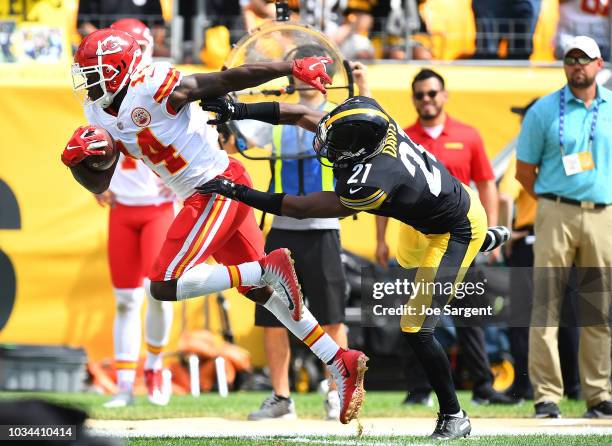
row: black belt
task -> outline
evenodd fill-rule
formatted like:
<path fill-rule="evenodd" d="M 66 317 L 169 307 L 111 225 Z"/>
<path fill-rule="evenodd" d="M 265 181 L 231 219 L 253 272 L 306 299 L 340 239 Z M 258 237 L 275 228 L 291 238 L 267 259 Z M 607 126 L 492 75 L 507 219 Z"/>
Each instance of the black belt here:
<path fill-rule="evenodd" d="M 588 201 L 581 201 L 567 198 L 550 193 L 544 193 L 537 196 L 554 201 L 558 203 L 563 203 L 578 206 L 584 209 L 600 209 L 604 208 L 609 205 L 605 203 L 596 203 Z"/>

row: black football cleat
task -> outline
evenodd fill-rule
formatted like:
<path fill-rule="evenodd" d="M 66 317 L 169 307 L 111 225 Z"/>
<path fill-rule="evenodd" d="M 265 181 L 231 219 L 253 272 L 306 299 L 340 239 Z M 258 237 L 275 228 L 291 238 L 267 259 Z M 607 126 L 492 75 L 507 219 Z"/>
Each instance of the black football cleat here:
<path fill-rule="evenodd" d="M 612 419 L 612 401 L 608 400 L 609 401 L 604 401 L 594 406 L 590 407 L 584 416 L 587 418 L 595 418 Z"/>
<path fill-rule="evenodd" d="M 557 404 L 552 402 L 542 402 L 535 404 L 535 418 L 560 418 L 561 416 L 560 410 Z"/>
<path fill-rule="evenodd" d="M 436 440 L 452 440 L 469 436 L 471 432 L 471 423 L 466 412 L 462 410 L 463 416 L 461 417 L 457 417 L 445 414 L 438 414 L 436 426 L 434 431 L 429 438 Z"/>
<path fill-rule="evenodd" d="M 481 252 L 486 252 L 494 250 L 501 246 L 509 240 L 511 234 L 509 229 L 504 226 L 495 226 L 488 228 L 482 247 L 480 249 Z"/>

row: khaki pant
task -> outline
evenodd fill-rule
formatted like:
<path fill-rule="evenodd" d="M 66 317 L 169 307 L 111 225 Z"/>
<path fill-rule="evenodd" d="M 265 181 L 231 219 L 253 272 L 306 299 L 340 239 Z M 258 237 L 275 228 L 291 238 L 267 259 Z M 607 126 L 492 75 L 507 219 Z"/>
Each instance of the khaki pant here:
<path fill-rule="evenodd" d="M 580 290 L 581 313 L 589 311 L 605 316 L 594 322 L 592 317 L 581 325 L 579 348 L 579 363 L 582 393 L 589 408 L 610 398 L 610 383 L 611 365 L 610 350 L 611 332 L 607 322 L 610 305 L 610 292 L 611 286 L 608 273 L 612 265 L 612 206 L 602 209 L 583 209 L 577 206 L 539 198 L 535 225 L 536 241 L 534 247 L 534 294 L 532 316 L 532 325 L 529 335 L 529 372 L 534 391 L 535 404 L 546 401 L 558 403 L 564 394 L 557 340 L 561 299 L 565 294 L 566 278 L 561 277 L 558 269 L 554 271 L 549 268 L 570 268 L 573 263 L 578 267 L 599 267 L 595 280 L 589 277 L 588 285 Z"/>

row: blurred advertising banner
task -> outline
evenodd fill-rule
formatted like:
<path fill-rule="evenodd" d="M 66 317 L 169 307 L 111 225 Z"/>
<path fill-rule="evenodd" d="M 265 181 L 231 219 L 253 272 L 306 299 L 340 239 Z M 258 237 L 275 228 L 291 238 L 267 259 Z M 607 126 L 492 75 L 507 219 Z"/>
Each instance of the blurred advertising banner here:
<path fill-rule="evenodd" d="M 75 25 L 74 14 L 76 7 L 76 0 L 0 0 L 0 64 L 29 64 L 33 63 L 58 64 L 70 63 L 71 55 L 70 39 Z"/>

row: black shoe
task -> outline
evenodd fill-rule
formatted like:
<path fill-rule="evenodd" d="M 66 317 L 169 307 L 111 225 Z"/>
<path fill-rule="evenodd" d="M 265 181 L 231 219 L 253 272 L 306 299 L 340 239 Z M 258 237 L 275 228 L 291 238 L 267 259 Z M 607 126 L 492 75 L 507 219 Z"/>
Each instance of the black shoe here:
<path fill-rule="evenodd" d="M 548 402 L 543 402 L 535 404 L 535 418 L 560 418 L 561 414 L 558 406 L 556 403 Z"/>
<path fill-rule="evenodd" d="M 524 401 L 519 398 L 515 398 L 511 396 L 501 393 L 497 392 L 493 392 L 488 395 L 480 395 L 474 394 L 472 398 L 472 403 L 478 405 L 487 405 L 491 404 L 504 405 L 515 405 L 520 404 Z"/>
<path fill-rule="evenodd" d="M 489 227 L 486 234 L 483 244 L 479 251 L 484 252 L 491 251 L 502 245 L 509 240 L 510 236 L 510 232 L 508 228 L 504 226 L 496 226 L 494 227 Z"/>
<path fill-rule="evenodd" d="M 423 405 L 429 407 L 433 407 L 433 400 L 429 392 L 409 392 L 405 398 L 402 404 L 406 406 Z"/>
<path fill-rule="evenodd" d="M 462 411 L 464 417 L 456 417 L 444 414 L 438 414 L 436 426 L 434 431 L 429 438 L 436 440 L 450 440 L 469 436 L 471 432 L 471 424 L 466 412 Z"/>
<path fill-rule="evenodd" d="M 594 406 L 590 407 L 584 416 L 587 418 L 597 418 L 612 419 L 612 400 L 607 400 L 609 401 L 604 401 Z"/>

